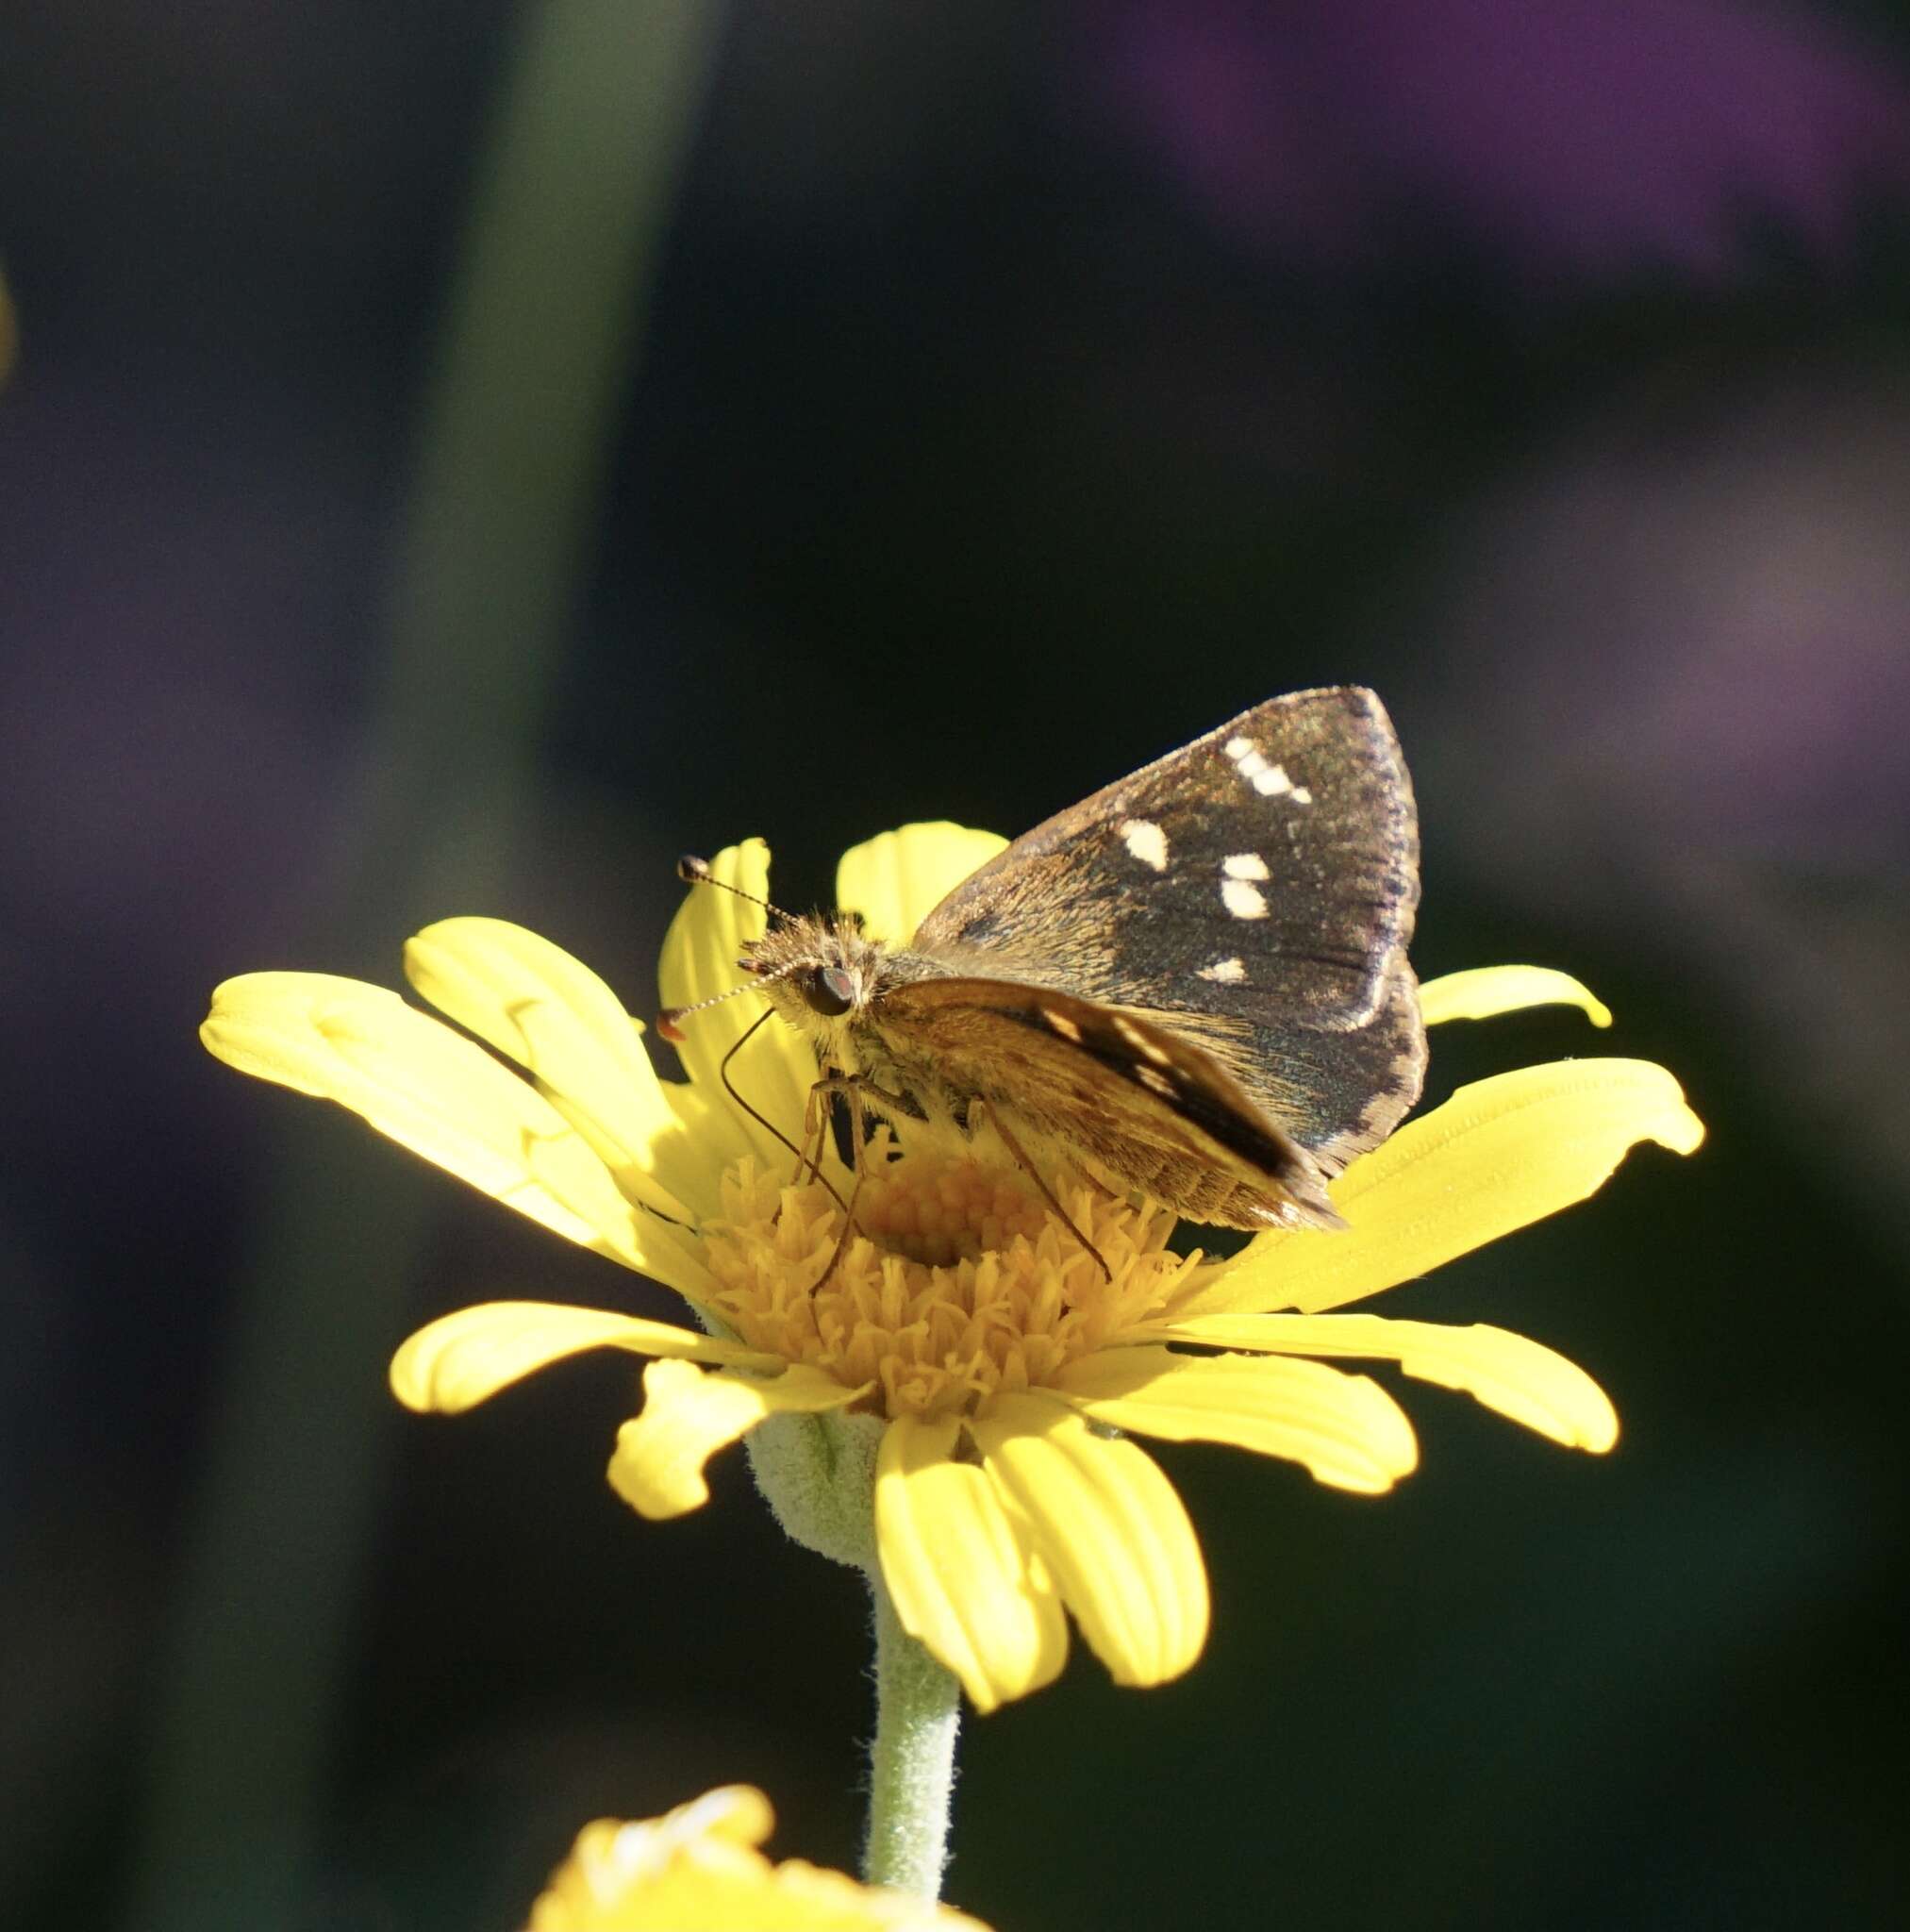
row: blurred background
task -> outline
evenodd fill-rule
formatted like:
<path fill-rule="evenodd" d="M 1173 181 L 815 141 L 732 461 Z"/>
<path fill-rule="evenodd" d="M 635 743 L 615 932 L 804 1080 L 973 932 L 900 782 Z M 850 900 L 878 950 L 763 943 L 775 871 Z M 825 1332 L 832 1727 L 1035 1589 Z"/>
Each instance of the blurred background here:
<path fill-rule="evenodd" d="M 502 914 L 556 938 L 648 1013 L 677 853 L 766 834 L 786 904 L 825 899 L 840 847 L 905 819 L 951 816 L 1012 833 L 1271 692 L 1329 680 L 1378 686 L 1415 764 L 1426 845 L 1420 972 L 1521 958 L 1574 970 L 1619 1011 L 1607 1037 L 1557 1011 L 1440 1032 L 1433 1087 L 1571 1052 L 1655 1057 L 1683 1077 L 1713 1138 L 1692 1161 L 1640 1151 L 1597 1202 L 1396 1294 L 1389 1312 L 1506 1323 L 1569 1352 L 1614 1392 L 1627 1433 L 1610 1459 L 1578 1458 L 1418 1384 L 1422 1470 L 1388 1500 L 1359 1501 L 1235 1452 L 1166 1449 L 1214 1574 L 1213 1645 L 1182 1684 L 1123 1693 L 1081 1648 L 1060 1684 L 967 1733 L 950 1895 L 1007 1932 L 1128 1924 L 1423 1928 L 1885 1925 L 1902 1912 L 1910 955 L 1910 24 L 1883 0 L 1341 0 L 1337 6 L 525 0 L 28 4 L 8 9 L 0 71 L 0 251 L 19 340 L 0 410 L 0 977 L 9 1103 L 0 1171 L 0 1774 L 12 1795 L 0 1906 L 8 1926 L 509 1928 L 587 1818 L 655 1812 L 719 1780 L 758 1781 L 781 1811 L 777 1852 L 853 1867 L 870 1687 L 856 1580 L 781 1543 L 734 1454 L 695 1518 L 643 1525 L 601 1479 L 631 1366 L 583 1359 L 452 1424 L 399 1415 L 383 1392 L 390 1348 L 430 1314 L 501 1294 L 669 1310 L 669 1298 L 389 1150 L 350 1120 L 216 1066 L 193 1039 L 211 985 L 238 970 L 300 965 L 396 983 L 404 936 L 447 913 Z"/>

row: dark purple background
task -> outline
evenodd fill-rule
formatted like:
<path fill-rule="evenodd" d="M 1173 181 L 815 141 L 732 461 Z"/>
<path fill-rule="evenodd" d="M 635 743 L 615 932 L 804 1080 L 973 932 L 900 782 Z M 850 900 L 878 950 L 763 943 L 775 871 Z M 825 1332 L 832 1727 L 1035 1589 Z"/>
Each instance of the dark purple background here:
<path fill-rule="evenodd" d="M 647 1008 L 676 852 L 764 831 L 791 900 L 822 893 L 840 845 L 906 817 L 953 815 L 1013 831 L 1274 690 L 1360 677 L 1389 699 L 1419 777 L 1427 849 L 1423 971 L 1524 957 L 1578 970 L 1619 1010 L 1613 1036 L 1538 1017 L 1440 1038 L 1438 1084 L 1574 1050 L 1655 1056 L 1684 1075 L 1714 1138 L 1695 1162 L 1641 1155 L 1599 1205 L 1396 1298 L 1394 1311 L 1522 1326 L 1588 1364 L 1626 1419 L 1616 1458 L 1581 1462 L 1415 1386 L 1425 1465 L 1394 1499 L 1362 1505 L 1221 1451 L 1169 1452 L 1215 1574 L 1215 1642 L 1181 1687 L 1116 1693 L 1094 1663 L 969 1735 L 952 1893 L 1002 1926 L 1570 1927 L 1892 1924 L 1902 1902 L 1903 1356 L 1910 1142 L 1909 250 L 1910 52 L 1894 8 L 1352 0 L 1344 6 L 739 6 L 726 17 L 656 269 L 649 328 L 563 621 L 533 668 L 549 699 L 483 902 L 443 904 L 393 817 L 385 675 L 422 398 L 493 108 L 534 8 L 108 4 L 16 8 L 0 69 L 0 256 L 21 316 L 21 361 L 0 402 L 0 960 L 11 1103 L 0 1174 L 1 1769 L 16 1812 L 0 1862 L 0 1919 L 21 1924 L 335 1927 L 508 1926 L 576 1825 L 749 1776 L 776 1798 L 783 1852 L 853 1861 L 864 1650 L 853 1581 L 779 1545 L 734 1457 L 701 1517 L 639 1525 L 600 1481 L 628 1366 L 575 1364 L 454 1425 L 387 1413 L 383 1355 L 420 1318 L 491 1292 L 669 1303 L 202 1055 L 191 1033 L 217 978 L 291 963 L 393 978 L 405 932 L 448 911 L 491 910 L 549 930 Z M 235 1470 L 273 1504 L 256 1564 L 205 1556 Z M 289 1339 L 271 1312 L 337 1280 L 340 1329 Z M 433 757 L 462 743 L 453 638 Z"/>

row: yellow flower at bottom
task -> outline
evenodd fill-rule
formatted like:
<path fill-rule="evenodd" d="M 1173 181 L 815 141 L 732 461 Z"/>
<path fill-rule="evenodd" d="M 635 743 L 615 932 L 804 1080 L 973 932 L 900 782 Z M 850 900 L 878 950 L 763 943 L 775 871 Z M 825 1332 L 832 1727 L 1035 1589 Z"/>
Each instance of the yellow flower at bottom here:
<path fill-rule="evenodd" d="M 1325 1485 L 1379 1494 L 1416 1465 L 1415 1431 L 1389 1391 L 1334 1361 L 1371 1357 L 1470 1396 L 1565 1445 L 1603 1452 L 1618 1436 L 1612 1404 L 1585 1372 L 1538 1343 L 1491 1325 L 1452 1326 L 1340 1310 L 1594 1193 L 1638 1141 L 1690 1152 L 1703 1131 L 1663 1068 L 1621 1058 L 1525 1067 L 1467 1087 L 1349 1167 L 1330 1187 L 1344 1230 L 1263 1233 L 1225 1261 L 1172 1254 L 1169 1213 L 1079 1186 L 1063 1189 L 1069 1215 L 1108 1264 L 1107 1273 L 1005 1156 L 885 1137 L 870 1162 L 846 1243 L 841 1211 L 855 1180 L 826 1147 L 820 1179 L 794 1169 L 814 1069 L 807 1048 L 749 992 L 695 1016 L 681 1045 L 688 1083 L 658 1079 L 632 1019 L 602 980 L 544 939 L 496 920 L 453 919 L 425 929 L 406 948 L 407 974 L 421 995 L 531 1077 L 384 990 L 315 974 L 253 974 L 219 988 L 202 1038 L 234 1066 L 351 1107 L 380 1130 L 575 1241 L 671 1286 L 697 1311 L 701 1330 L 595 1309 L 511 1301 L 458 1310 L 421 1329 L 393 1358 L 392 1388 L 414 1409 L 457 1412 L 563 1357 L 605 1345 L 648 1357 L 642 1412 L 620 1430 L 609 1480 L 639 1514 L 664 1519 L 706 1502 L 707 1457 L 746 1435 L 761 1445 L 804 1428 L 819 1440 L 818 1468 L 840 1470 L 850 1438 L 873 1433 L 873 1502 L 859 1529 L 901 1621 L 987 1710 L 1052 1680 L 1068 1655 L 1068 1614 L 1120 1683 L 1158 1684 L 1188 1669 L 1204 1646 L 1209 1615 L 1204 1565 L 1180 1497 L 1135 1436 L 1221 1442 L 1297 1461 Z M 875 937 L 899 938 L 1002 841 L 954 826 L 909 826 L 845 856 L 838 895 Z M 664 946 L 662 997 L 683 1007 L 731 990 L 762 912 L 728 892 L 699 889 L 686 902 Z M 1610 1019 L 1576 981 L 1537 968 L 1457 974 L 1422 990 L 1428 1020 L 1460 1020 L 1560 1000 Z M 755 840 L 716 858 L 715 876 L 764 897 L 768 851 Z"/>
<path fill-rule="evenodd" d="M 772 1830 L 773 1815 L 767 1797 L 751 1787 L 723 1787 L 654 1820 L 627 1823 L 603 1819 L 587 1826 L 534 1908 L 527 1932 L 988 1932 L 982 1922 L 939 1905 L 793 1859 L 773 1865 L 757 1848 Z"/>

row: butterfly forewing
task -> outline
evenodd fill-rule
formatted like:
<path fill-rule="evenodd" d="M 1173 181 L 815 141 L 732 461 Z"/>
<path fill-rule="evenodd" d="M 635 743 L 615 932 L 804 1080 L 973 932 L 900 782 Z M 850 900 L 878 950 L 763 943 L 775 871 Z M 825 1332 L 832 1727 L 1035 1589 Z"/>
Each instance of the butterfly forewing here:
<path fill-rule="evenodd" d="M 923 921 L 912 950 L 940 959 L 950 973 L 997 976 L 1063 991 L 1097 1007 L 1130 1009 L 1207 1056 L 1257 1109 L 1333 1169 L 1386 1134 L 1419 1094 L 1424 1041 L 1405 954 L 1418 897 L 1418 832 L 1410 783 L 1384 707 L 1365 689 L 1337 687 L 1271 699 L 1022 836 L 948 895 Z"/>

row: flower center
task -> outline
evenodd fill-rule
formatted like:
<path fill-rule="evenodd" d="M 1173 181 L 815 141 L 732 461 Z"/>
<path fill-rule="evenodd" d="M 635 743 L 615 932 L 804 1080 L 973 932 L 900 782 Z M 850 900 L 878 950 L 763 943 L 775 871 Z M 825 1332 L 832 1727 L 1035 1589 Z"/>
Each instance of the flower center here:
<path fill-rule="evenodd" d="M 1154 1203 L 1138 1208 L 1085 1185 L 1058 1191 L 1068 1215 L 1097 1252 L 1091 1253 L 1021 1172 L 970 1158 L 914 1152 L 868 1173 L 855 1203 L 855 1231 L 844 1244 L 842 1208 L 821 1183 L 785 1186 L 746 1159 L 722 1177 L 723 1217 L 703 1228 L 707 1264 L 718 1285 L 713 1306 L 746 1344 L 822 1368 L 847 1385 L 878 1384 L 870 1403 L 887 1415 L 968 1412 L 993 1391 L 1038 1386 L 1152 1312 L 1197 1260 L 1165 1251 L 1173 1216 Z"/>

